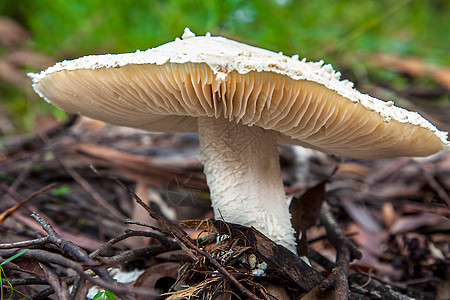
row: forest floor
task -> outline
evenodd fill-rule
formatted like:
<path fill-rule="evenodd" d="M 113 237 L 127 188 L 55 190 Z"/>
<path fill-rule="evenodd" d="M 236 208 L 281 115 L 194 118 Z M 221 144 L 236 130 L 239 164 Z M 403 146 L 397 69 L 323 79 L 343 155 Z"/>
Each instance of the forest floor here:
<path fill-rule="evenodd" d="M 24 249 L 30 249 L 2 266 L 3 294 L 8 295 L 11 283 L 17 298 L 19 291 L 33 299 L 44 299 L 52 293 L 63 299 L 80 273 L 83 283 L 78 295 L 86 293 L 90 285 L 96 284 L 124 298 L 133 289 L 144 295 L 149 291 L 167 291 L 176 281 L 179 286 L 190 286 L 198 294 L 227 290 L 238 294 L 239 288 L 228 282 L 227 276 L 234 276 L 248 290 L 262 298 L 267 298 L 270 293 L 296 299 L 322 280 L 333 270 L 336 250 L 327 239 L 327 233 L 316 206 L 325 200 L 343 232 L 362 254 L 361 258 L 352 262 L 347 275 L 352 298 L 386 298 L 386 293 L 394 293 L 392 299 L 401 299 L 402 294 L 418 299 L 445 299 L 449 292 L 449 229 L 450 152 L 443 152 L 428 158 L 404 158 L 376 161 L 343 161 L 312 151 L 282 147 L 280 154 L 287 194 L 295 200 L 317 205 L 296 206 L 299 214 L 308 215 L 308 245 L 314 273 L 302 278 L 309 267 L 287 255 L 286 259 L 255 232 L 215 222 L 183 222 L 180 227 L 177 221 L 212 218 L 208 190 L 197 150 L 197 137 L 192 134 L 152 134 L 132 129 L 117 127 L 82 118 L 52 128 L 35 136 L 10 136 L 4 140 L 4 148 L 1 153 L 0 252 L 3 261 Z M 118 268 L 124 271 L 140 270 L 145 271 L 125 287 L 112 286 L 101 274 L 97 282 L 90 279 L 96 269 Z M 257 262 L 269 264 L 263 276 L 255 276 L 249 261 L 250 255 L 256 255 Z M 218 276 L 216 262 L 231 274 Z M 218 243 L 216 239 L 204 238 L 208 236 L 232 236 Z M 154 214 L 149 213 L 136 199 L 141 199 Z M 222 259 L 228 250 L 230 255 L 241 260 Z M 292 270 L 292 264 L 298 264 L 296 272 Z M 280 281 L 284 291 L 278 290 Z"/>

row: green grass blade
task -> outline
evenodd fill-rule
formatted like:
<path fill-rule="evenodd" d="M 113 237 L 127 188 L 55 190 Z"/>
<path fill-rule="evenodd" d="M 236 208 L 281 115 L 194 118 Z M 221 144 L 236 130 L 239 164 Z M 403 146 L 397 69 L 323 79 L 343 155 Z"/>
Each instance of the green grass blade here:
<path fill-rule="evenodd" d="M 9 262 L 22 255 L 27 251 L 29 250 L 27 249 L 25 249 L 20 252 L 7 259 L 1 263 L 0 264 L 1 265 L 3 265 Z"/>

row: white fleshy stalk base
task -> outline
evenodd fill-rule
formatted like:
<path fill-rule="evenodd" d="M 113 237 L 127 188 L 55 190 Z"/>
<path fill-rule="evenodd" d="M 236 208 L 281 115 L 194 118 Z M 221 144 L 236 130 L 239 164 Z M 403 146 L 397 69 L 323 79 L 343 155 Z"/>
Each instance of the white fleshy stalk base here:
<path fill-rule="evenodd" d="M 212 205 L 217 219 L 248 226 L 253 226 L 275 242 L 284 246 L 296 254 L 295 232 L 291 224 L 288 205 L 283 186 L 278 154 L 278 147 L 273 133 L 256 126 L 250 127 L 223 119 L 209 118 L 198 118 L 198 127 L 201 154 L 203 158 L 204 169 L 211 194 Z"/>

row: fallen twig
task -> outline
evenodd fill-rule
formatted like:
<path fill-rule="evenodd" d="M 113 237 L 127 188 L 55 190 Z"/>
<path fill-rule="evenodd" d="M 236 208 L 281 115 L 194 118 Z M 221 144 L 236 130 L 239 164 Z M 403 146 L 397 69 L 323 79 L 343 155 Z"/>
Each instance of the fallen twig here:
<path fill-rule="evenodd" d="M 50 224 L 49 224 L 37 214 L 33 212 L 32 216 L 36 221 L 40 223 L 42 227 L 48 234 L 48 241 L 62 250 L 63 253 L 68 254 L 71 258 L 84 264 L 88 264 L 94 266 L 99 264 L 95 260 L 90 257 L 80 248 L 76 245 L 70 241 L 65 240 L 54 231 Z M 96 267 L 92 270 L 102 278 L 110 282 L 114 281 L 110 276 L 108 272 L 104 268 Z"/>
<path fill-rule="evenodd" d="M 162 236 L 158 234 L 152 232 L 140 231 L 136 231 L 127 229 L 124 234 L 121 235 L 108 241 L 100 247 L 89 254 L 90 258 L 96 258 L 113 245 L 127 238 L 137 236 L 141 236 L 154 238 L 160 242 L 162 246 L 166 247 L 168 249 L 172 247 L 173 247 L 173 242 L 168 240 Z"/>
<path fill-rule="evenodd" d="M 29 240 L 25 241 L 21 241 L 8 243 L 4 243 L 0 244 L 0 249 L 5 249 L 20 248 L 24 248 L 32 246 L 42 245 L 48 243 L 48 236 L 37 239 Z"/>
<path fill-rule="evenodd" d="M 21 201 L 16 205 L 6 210 L 2 213 L 0 215 L 0 224 L 2 224 L 6 218 L 13 214 L 16 211 L 35 197 L 43 193 L 52 188 L 56 185 L 56 183 L 52 183 L 44 187 L 39 190 L 34 192 L 30 195 Z"/>
<path fill-rule="evenodd" d="M 327 232 L 328 238 L 331 243 L 335 248 L 337 253 L 336 258 L 336 265 L 333 270 L 331 275 L 322 282 L 320 283 L 319 288 L 322 291 L 328 291 L 334 287 L 335 293 L 335 299 L 348 299 L 349 295 L 348 279 L 349 267 L 350 262 L 354 259 L 360 259 L 362 255 L 359 251 L 346 237 L 339 227 L 334 217 L 328 204 L 324 202 L 320 214 L 320 219 Z"/>
<path fill-rule="evenodd" d="M 448 193 L 445 190 L 436 180 L 432 172 L 432 166 L 429 164 L 421 164 L 421 168 L 426 179 L 431 188 L 433 189 L 442 201 L 446 203 L 447 206 L 450 206 L 450 197 Z"/>
<path fill-rule="evenodd" d="M 68 164 L 63 161 L 64 160 L 59 159 L 60 163 L 71 177 L 86 191 L 94 198 L 99 205 L 107 211 L 118 220 L 122 220 L 126 218 L 122 213 L 110 204 L 94 189 L 90 183 L 79 174 Z"/>
<path fill-rule="evenodd" d="M 361 299 L 361 295 L 372 295 L 376 299 L 410 300 L 409 297 L 395 290 L 395 289 L 400 290 L 400 288 L 394 284 L 385 282 L 373 274 L 368 274 L 353 270 L 349 270 L 349 282 L 351 282 L 350 287 L 349 299 Z M 334 269 L 336 265 L 331 261 L 310 247 L 309 252 L 311 259 L 323 267 L 330 271 Z M 401 289 L 403 293 L 407 290 Z M 417 295 L 422 297 L 419 292 Z"/>

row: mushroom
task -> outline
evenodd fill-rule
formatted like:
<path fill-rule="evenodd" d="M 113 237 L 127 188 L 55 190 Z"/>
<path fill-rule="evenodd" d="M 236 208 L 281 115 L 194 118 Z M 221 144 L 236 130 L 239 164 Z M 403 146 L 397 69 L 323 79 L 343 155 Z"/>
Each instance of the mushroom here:
<path fill-rule="evenodd" d="M 296 245 L 278 159 L 278 144 L 292 144 L 307 147 L 338 156 L 366 159 L 373 159 L 403 156 L 427 156 L 450 147 L 447 136 L 418 114 L 395 106 L 390 101 L 386 102 L 358 92 L 348 80 L 340 80 L 340 73 L 333 70 L 331 65 L 298 59 L 297 55 L 290 57 L 220 37 L 205 36 L 197 37 L 186 28 L 182 38 L 145 51 L 125 54 L 87 56 L 59 63 L 38 74 L 30 74 L 34 90 L 49 102 L 70 113 L 81 114 L 113 124 L 139 128 L 151 131 L 180 132 L 198 132 L 202 157 L 215 215 L 225 221 L 254 227 L 276 242 L 295 252 Z"/>

